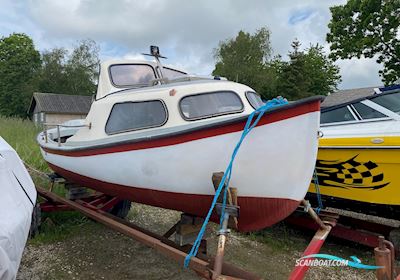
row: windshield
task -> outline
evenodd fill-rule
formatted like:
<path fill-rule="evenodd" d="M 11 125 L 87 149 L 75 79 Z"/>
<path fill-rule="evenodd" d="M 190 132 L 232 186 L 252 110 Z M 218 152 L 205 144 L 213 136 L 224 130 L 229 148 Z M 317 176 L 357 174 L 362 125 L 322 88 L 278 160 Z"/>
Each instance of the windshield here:
<path fill-rule="evenodd" d="M 369 99 L 372 101 L 398 114 L 400 114 L 400 92 L 396 92 L 398 93 L 387 94 L 381 95 L 377 95 L 379 96 Z"/>
<path fill-rule="evenodd" d="M 173 69 L 165 67 L 163 67 L 163 75 L 169 79 L 174 79 L 182 77 L 187 76 L 187 74 L 178 70 Z"/>
<path fill-rule="evenodd" d="M 155 74 L 153 69 L 150 65 L 144 64 L 118 64 L 110 66 L 110 74 L 112 82 L 115 86 L 119 87 L 138 86 L 149 85 L 150 81 L 155 79 Z"/>

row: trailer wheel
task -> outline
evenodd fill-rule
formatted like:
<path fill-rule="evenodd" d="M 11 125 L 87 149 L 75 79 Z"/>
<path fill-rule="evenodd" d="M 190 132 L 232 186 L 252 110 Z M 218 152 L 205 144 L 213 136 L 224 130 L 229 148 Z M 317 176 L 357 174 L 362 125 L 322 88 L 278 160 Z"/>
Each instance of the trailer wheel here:
<path fill-rule="evenodd" d="M 31 224 L 29 232 L 29 238 L 34 238 L 39 232 L 39 228 L 41 224 L 41 209 L 39 204 L 36 204 L 33 209 L 32 213 Z"/>
<path fill-rule="evenodd" d="M 131 208 L 131 201 L 127 200 L 122 200 L 116 204 L 109 212 L 111 214 L 123 219 L 125 219 L 129 212 Z"/>
<path fill-rule="evenodd" d="M 394 246 L 395 250 L 396 259 L 399 260 L 400 258 L 400 228 L 396 228 L 396 229 L 391 230 L 389 234 L 389 241 L 392 242 L 393 246 Z"/>

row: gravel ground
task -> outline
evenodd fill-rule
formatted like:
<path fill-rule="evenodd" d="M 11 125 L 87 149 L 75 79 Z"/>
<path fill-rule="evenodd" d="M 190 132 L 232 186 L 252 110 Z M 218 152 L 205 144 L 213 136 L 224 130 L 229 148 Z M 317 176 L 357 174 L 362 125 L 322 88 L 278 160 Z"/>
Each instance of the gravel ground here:
<path fill-rule="evenodd" d="M 54 279 L 198 279 L 196 274 L 144 245 L 94 222 L 88 221 L 80 228 L 79 232 L 67 237 L 60 242 L 40 244 L 30 242 L 25 250 L 17 279 L 21 280 Z M 259 234 L 246 235 L 234 233 L 230 236 L 227 245 L 226 260 L 255 273 L 266 279 L 286 279 L 295 263 L 311 238 L 311 235 L 289 229 L 283 225 L 278 225 Z M 157 233 L 163 233 L 179 219 L 179 212 L 162 209 L 138 204 L 134 204 L 133 210 L 129 213 L 128 219 L 148 229 L 157 229 Z M 346 267 L 337 268 L 331 267 L 312 267 L 308 273 L 306 279 L 375 279 L 374 272 Z M 368 248 L 355 246 L 351 244 L 344 244 L 332 243 L 329 239 L 320 252 L 335 255 L 348 259 L 352 254 L 361 259 L 363 263 L 372 264 L 373 260 L 372 250 Z M 215 225 L 209 231 L 209 253 L 215 252 L 216 244 Z"/>

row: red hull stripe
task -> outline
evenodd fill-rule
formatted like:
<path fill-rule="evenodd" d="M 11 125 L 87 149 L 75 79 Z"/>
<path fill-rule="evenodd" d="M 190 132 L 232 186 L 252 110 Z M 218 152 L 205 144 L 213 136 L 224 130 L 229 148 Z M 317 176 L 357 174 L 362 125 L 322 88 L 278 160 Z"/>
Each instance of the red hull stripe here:
<path fill-rule="evenodd" d="M 213 196 L 209 195 L 189 194 L 170 192 L 140 188 L 132 187 L 101 181 L 72 172 L 48 163 L 53 170 L 67 179 L 71 181 L 112 196 L 117 196 L 131 201 L 163 208 L 176 210 L 198 216 L 205 216 L 209 209 Z M 284 219 L 292 213 L 298 206 L 300 202 L 294 200 L 279 198 L 243 197 L 238 197 L 238 204 L 240 207 L 240 216 L 238 220 L 239 231 L 253 231 L 262 229 L 272 225 Z M 218 223 L 218 217 L 214 214 L 210 220 Z"/>
<path fill-rule="evenodd" d="M 215 127 L 211 127 L 177 135 L 169 136 L 152 140 L 146 140 L 138 142 L 121 144 L 117 143 L 112 146 L 93 148 L 75 150 L 69 151 L 46 148 L 42 147 L 47 153 L 73 157 L 88 156 L 136 150 L 154 148 L 178 144 L 195 140 L 221 135 L 235 132 L 242 131 L 247 119 L 233 123 L 223 124 Z M 289 108 L 285 110 L 280 110 L 266 114 L 262 117 L 257 126 L 273 123 L 308 113 L 318 111 L 320 110 L 320 101 L 318 100 L 313 102 L 300 104 L 299 106 Z"/>

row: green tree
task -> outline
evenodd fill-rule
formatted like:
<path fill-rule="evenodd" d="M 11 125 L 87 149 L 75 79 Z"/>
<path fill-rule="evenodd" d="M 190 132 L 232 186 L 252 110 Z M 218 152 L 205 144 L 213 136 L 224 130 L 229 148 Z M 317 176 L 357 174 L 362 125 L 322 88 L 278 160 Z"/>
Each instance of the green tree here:
<path fill-rule="evenodd" d="M 308 91 L 314 95 L 327 95 L 337 90 L 337 86 L 341 81 L 340 70 L 338 66 L 334 64 L 332 60 L 323 52 L 323 47 L 317 44 L 317 45 L 309 47 L 306 51 L 304 55 L 305 63 L 305 71 L 310 80 L 309 85 Z"/>
<path fill-rule="evenodd" d="M 67 50 L 63 48 L 55 48 L 49 51 L 44 51 L 42 54 L 42 66 L 38 83 L 40 92 L 63 93 L 67 93 L 67 87 L 68 81 L 67 76 L 65 72 L 65 66 L 66 60 Z"/>
<path fill-rule="evenodd" d="M 235 38 L 230 39 L 220 42 L 219 46 L 214 50 L 215 56 L 217 62 L 213 71 L 213 75 L 219 75 L 227 78 L 230 80 L 239 82 L 250 86 L 260 93 L 263 93 L 266 89 L 265 85 L 272 80 L 271 74 L 268 70 L 267 62 L 271 55 L 270 36 L 270 31 L 266 28 L 261 28 L 252 34 L 242 31 L 239 32 Z"/>
<path fill-rule="evenodd" d="M 68 79 L 68 89 L 69 94 L 82 95 L 90 95 L 95 93 L 98 75 L 99 59 L 98 57 L 99 49 L 98 45 L 92 40 L 82 40 L 79 44 L 73 51 L 68 60 L 65 67 L 65 71 Z"/>
<path fill-rule="evenodd" d="M 55 48 L 42 54 L 42 66 L 39 84 L 39 90 L 43 92 L 48 92 L 78 95 L 91 95 L 96 91 L 96 87 L 98 71 L 99 59 L 98 57 L 99 49 L 98 45 L 92 40 L 84 40 L 79 42 L 77 46 L 73 50 L 70 55 L 65 48 Z"/>
<path fill-rule="evenodd" d="M 328 26 L 331 30 L 327 35 L 327 40 L 331 45 L 331 57 L 335 59 L 348 59 L 354 57 L 360 58 L 361 57 L 371 58 L 377 55 L 377 62 L 383 65 L 384 69 L 378 72 L 386 85 L 393 83 L 400 78 L 400 43 L 398 35 L 400 23 L 400 0 L 350 0 L 344 5 L 330 7 L 332 18 Z"/>
<path fill-rule="evenodd" d="M 293 49 L 289 54 L 290 61 L 286 62 L 280 62 L 275 65 L 278 78 L 277 77 L 276 95 L 282 95 L 289 99 L 294 100 L 315 95 L 326 95 L 337 89 L 337 86 L 340 81 L 339 69 L 324 53 L 322 47 L 318 45 L 310 47 L 304 51 L 300 51 L 300 42 L 296 40 L 291 44 Z"/>
<path fill-rule="evenodd" d="M 32 39 L 24 34 L 14 33 L 9 36 L 0 38 L 0 114 L 7 116 L 15 116 L 26 117 L 28 104 L 29 104 L 32 93 L 37 88 L 36 79 L 41 64 L 40 55 L 35 48 Z"/>

